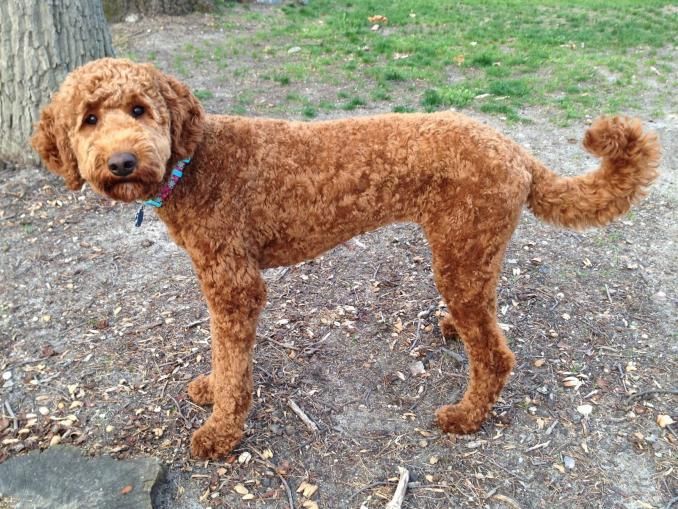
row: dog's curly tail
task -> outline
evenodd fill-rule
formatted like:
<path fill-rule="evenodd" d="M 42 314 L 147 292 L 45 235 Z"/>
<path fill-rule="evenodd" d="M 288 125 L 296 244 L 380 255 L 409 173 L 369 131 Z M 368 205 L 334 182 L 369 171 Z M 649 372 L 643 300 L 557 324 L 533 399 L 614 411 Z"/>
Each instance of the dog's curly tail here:
<path fill-rule="evenodd" d="M 633 204 L 646 195 L 648 186 L 657 178 L 660 155 L 660 147 L 656 134 L 643 132 L 640 120 L 625 117 L 601 117 L 595 121 L 585 134 L 583 145 L 592 154 L 603 159 L 597 171 L 574 177 L 563 177 L 559 176 L 537 161 L 532 166 L 532 185 L 528 200 L 528 206 L 538 217 L 554 224 L 577 229 L 593 226 L 602 226 L 628 211 Z"/>

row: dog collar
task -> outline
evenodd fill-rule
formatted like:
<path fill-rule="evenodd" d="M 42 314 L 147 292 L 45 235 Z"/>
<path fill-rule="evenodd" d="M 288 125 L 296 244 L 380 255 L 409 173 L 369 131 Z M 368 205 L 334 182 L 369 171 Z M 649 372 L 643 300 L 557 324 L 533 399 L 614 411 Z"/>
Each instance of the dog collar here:
<path fill-rule="evenodd" d="M 183 176 L 183 172 L 187 165 L 191 162 L 191 158 L 186 158 L 177 163 L 172 170 L 168 181 L 163 186 L 159 194 L 154 198 L 143 202 L 137 212 L 135 218 L 135 226 L 138 227 L 142 224 L 144 216 L 144 206 L 147 205 L 156 208 L 162 207 L 164 201 L 168 199 L 174 188 Z"/>

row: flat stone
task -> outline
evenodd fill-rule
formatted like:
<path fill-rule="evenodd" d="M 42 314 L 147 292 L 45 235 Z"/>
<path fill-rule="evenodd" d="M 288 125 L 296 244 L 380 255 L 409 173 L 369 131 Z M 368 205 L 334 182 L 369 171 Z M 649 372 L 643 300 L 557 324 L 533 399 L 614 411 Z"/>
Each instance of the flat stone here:
<path fill-rule="evenodd" d="M 157 459 L 148 457 L 125 460 L 119 460 L 106 456 L 92 458 L 84 457 L 79 449 L 71 446 L 53 446 L 43 452 L 34 451 L 24 456 L 14 457 L 0 464 L 0 494 L 11 498 L 16 504 L 16 509 L 25 509 L 37 507 L 56 507 L 67 509 L 97 508 L 102 509 L 152 509 L 151 492 L 156 484 L 163 476 L 163 468 Z"/>

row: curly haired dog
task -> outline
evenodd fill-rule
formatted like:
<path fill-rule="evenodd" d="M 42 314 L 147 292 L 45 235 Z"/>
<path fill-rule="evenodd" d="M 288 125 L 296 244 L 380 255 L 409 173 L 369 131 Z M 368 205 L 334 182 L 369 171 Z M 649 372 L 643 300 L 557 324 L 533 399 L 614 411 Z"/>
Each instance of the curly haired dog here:
<path fill-rule="evenodd" d="M 308 123 L 206 114 L 185 85 L 151 66 L 115 59 L 103 59 L 86 64 L 70 74 L 43 112 L 32 141 L 49 170 L 64 177 L 68 188 L 78 189 L 87 181 L 98 193 L 126 202 L 163 196 L 157 212 L 175 241 L 189 252 L 209 306 L 212 332 L 212 371 L 189 384 L 189 396 L 200 405 L 213 403 L 213 413 L 192 438 L 192 454 L 203 459 L 224 456 L 240 440 L 252 393 L 252 352 L 258 316 L 267 298 L 261 269 L 292 264 L 314 257 L 353 236 L 395 221 L 412 221 L 422 226 L 432 250 L 435 281 L 450 311 L 440 324 L 444 335 L 459 333 L 470 360 L 470 381 L 461 402 L 438 409 L 437 422 L 445 432 L 470 433 L 478 429 L 496 400 L 515 362 L 496 320 L 496 287 L 504 252 L 525 204 L 544 221 L 572 228 L 604 225 L 628 210 L 657 176 L 659 145 L 655 135 L 644 133 L 638 120 L 623 117 L 599 118 L 586 133 L 583 146 L 603 161 L 598 169 L 582 176 L 560 178 L 524 149 L 489 127 L 456 113 L 388 115 Z M 170 195 L 166 187 L 174 166 L 184 158 L 193 158 Z"/>

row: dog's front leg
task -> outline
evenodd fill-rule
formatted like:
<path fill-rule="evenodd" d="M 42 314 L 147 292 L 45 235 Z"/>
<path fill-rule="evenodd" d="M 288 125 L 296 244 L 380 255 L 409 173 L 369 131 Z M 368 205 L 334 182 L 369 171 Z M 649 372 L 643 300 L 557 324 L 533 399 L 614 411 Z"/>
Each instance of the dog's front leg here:
<path fill-rule="evenodd" d="M 195 263 L 204 293 L 207 299 L 211 315 L 212 373 L 200 381 L 213 398 L 213 412 L 204 425 L 193 434 L 191 451 L 194 456 L 200 458 L 219 458 L 227 454 L 240 440 L 251 401 L 252 387 L 252 353 L 258 316 L 265 302 L 266 294 L 265 286 L 257 267 L 248 260 L 229 258 L 216 263 L 212 260 L 200 260 Z"/>

